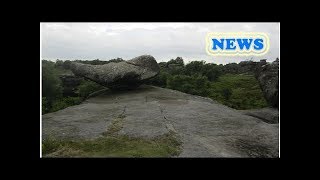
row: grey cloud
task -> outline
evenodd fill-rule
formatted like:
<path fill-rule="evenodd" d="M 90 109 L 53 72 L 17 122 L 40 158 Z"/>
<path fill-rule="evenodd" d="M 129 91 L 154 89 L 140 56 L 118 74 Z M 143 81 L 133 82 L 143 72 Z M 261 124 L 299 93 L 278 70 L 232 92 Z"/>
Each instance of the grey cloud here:
<path fill-rule="evenodd" d="M 44 23 L 42 26 L 42 58 L 54 60 L 57 59 L 100 59 L 107 60 L 118 57 L 129 59 L 144 54 L 151 54 L 160 62 L 169 60 L 178 56 L 183 57 L 187 62 L 193 60 L 203 60 L 220 64 L 224 64 L 232 62 L 237 62 L 247 59 L 252 57 L 216 57 L 207 55 L 205 49 L 205 37 L 207 33 L 216 31 L 221 32 L 255 31 L 260 32 L 264 32 L 269 35 L 271 47 L 268 53 L 262 57 L 253 57 L 253 60 L 267 59 L 272 62 L 279 54 L 279 23 L 150 23 L 146 24 L 136 23 Z"/>

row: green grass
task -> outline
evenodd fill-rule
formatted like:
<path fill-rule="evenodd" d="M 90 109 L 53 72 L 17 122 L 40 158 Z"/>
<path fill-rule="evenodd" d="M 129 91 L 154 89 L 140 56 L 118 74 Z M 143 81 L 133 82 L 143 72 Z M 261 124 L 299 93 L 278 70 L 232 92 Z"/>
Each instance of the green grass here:
<path fill-rule="evenodd" d="M 113 120 L 110 126 L 108 126 L 108 130 L 107 128 L 106 132 L 103 133 L 104 136 L 116 136 L 118 132 L 122 129 L 123 125 L 123 121 L 126 116 L 122 115 L 119 115 L 118 117 Z"/>
<path fill-rule="evenodd" d="M 123 123 L 125 116 L 121 115 L 115 118 L 102 137 L 92 140 L 79 140 L 77 141 L 48 138 L 42 141 L 42 147 L 43 157 L 170 157 L 179 155 L 181 150 L 180 148 L 181 142 L 177 136 L 176 133 L 172 132 L 153 138 L 146 138 L 130 137 L 126 135 L 119 135 L 118 132 L 122 129 Z"/>
<path fill-rule="evenodd" d="M 151 139 L 129 137 L 124 135 L 110 136 L 106 136 L 98 138 L 94 140 L 77 141 L 65 140 L 61 140 L 47 139 L 43 141 L 43 156 L 46 157 L 171 157 L 180 154 L 180 147 L 181 143 L 173 132 Z"/>
<path fill-rule="evenodd" d="M 209 97 L 223 104 L 236 109 L 253 109 L 267 107 L 268 105 L 259 86 L 258 82 L 253 75 L 247 74 L 227 74 L 219 77 L 217 81 L 211 83 L 211 92 Z"/>
<path fill-rule="evenodd" d="M 80 104 L 83 100 L 81 97 L 63 97 L 63 98 L 55 100 L 52 104 L 52 106 L 50 110 L 50 112 L 54 112 L 65 108 L 68 107 Z"/>
<path fill-rule="evenodd" d="M 53 101 L 50 104 L 48 101 L 45 97 L 42 97 L 42 114 L 44 114 L 58 111 L 59 110 L 63 109 L 67 107 L 76 105 L 80 104 L 83 100 L 83 98 L 79 97 L 63 97 L 58 99 L 58 98 Z"/>

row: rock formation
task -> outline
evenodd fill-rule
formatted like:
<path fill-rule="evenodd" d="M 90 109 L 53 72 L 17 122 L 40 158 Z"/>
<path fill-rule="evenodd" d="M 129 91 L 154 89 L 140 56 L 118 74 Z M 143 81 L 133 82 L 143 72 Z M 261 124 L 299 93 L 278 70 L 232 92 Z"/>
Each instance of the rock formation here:
<path fill-rule="evenodd" d="M 242 112 L 247 115 L 258 118 L 267 123 L 269 123 L 274 124 L 279 123 L 279 113 L 278 109 L 270 108 L 261 108 L 263 109 L 258 109 L 244 110 L 240 110 L 240 112 Z"/>
<path fill-rule="evenodd" d="M 271 106 L 277 108 L 279 107 L 279 61 L 278 59 L 271 63 L 268 63 L 258 66 L 255 71 L 255 76 L 257 79 L 263 92 L 266 99 Z"/>
<path fill-rule="evenodd" d="M 160 70 L 155 58 L 149 55 L 144 55 L 132 59 L 127 61 L 113 62 L 108 63 L 103 65 L 95 65 L 83 64 L 75 62 L 71 62 L 70 68 L 75 75 L 87 78 L 103 86 L 107 87 L 111 89 L 132 89 L 136 88 L 142 84 L 146 80 L 151 78 L 157 75 Z"/>
<path fill-rule="evenodd" d="M 254 74 L 256 79 L 257 79 L 267 101 L 272 107 L 278 108 L 279 96 L 279 59 L 277 58 L 274 62 L 270 63 L 266 62 L 266 59 L 263 59 L 259 61 L 261 62 L 247 61 L 243 61 L 238 64 L 234 63 L 226 64 L 223 68 L 224 73 L 236 73 L 234 74 L 249 73 Z"/>
<path fill-rule="evenodd" d="M 73 106 L 53 113 L 49 113 L 42 116 L 42 137 L 45 138 L 51 137 L 65 139 L 92 139 L 100 137 L 111 126 L 113 121 L 121 116 L 123 123 L 120 130 L 118 131 L 119 135 L 126 135 L 130 137 L 139 137 L 154 138 L 168 133 L 172 131 L 178 135 L 182 142 L 182 151 L 179 157 L 278 157 L 279 145 L 279 124 L 272 124 L 264 122 L 259 118 L 246 115 L 240 111 L 228 107 L 220 104 L 210 99 L 187 94 L 177 91 L 151 86 L 143 85 L 136 89 L 131 91 L 124 91 L 113 93 L 109 91 L 105 93 L 88 99 L 79 105 Z"/>

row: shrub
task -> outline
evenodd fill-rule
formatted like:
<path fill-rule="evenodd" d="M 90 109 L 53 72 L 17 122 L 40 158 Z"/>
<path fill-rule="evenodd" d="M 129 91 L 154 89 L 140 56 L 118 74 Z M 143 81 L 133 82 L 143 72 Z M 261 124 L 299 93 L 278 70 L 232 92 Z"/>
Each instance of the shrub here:
<path fill-rule="evenodd" d="M 50 112 L 54 112 L 65 108 L 71 106 L 80 104 L 82 102 L 82 98 L 78 97 L 67 97 L 63 98 L 56 100 L 52 103 L 52 108 L 51 106 Z"/>
<path fill-rule="evenodd" d="M 163 88 L 167 86 L 167 80 L 171 75 L 169 73 L 160 71 L 160 73 L 155 77 L 147 81 L 146 84 L 148 84 L 156 86 L 163 87 Z"/>
<path fill-rule="evenodd" d="M 206 64 L 205 61 L 192 61 L 185 66 L 185 74 L 188 75 L 194 75 L 198 74 L 202 76 L 206 76 L 207 77 L 209 81 L 213 81 L 217 79 L 222 73 L 222 67 L 212 63 L 210 63 Z"/>
<path fill-rule="evenodd" d="M 216 100 L 221 103 L 233 108 L 238 109 L 247 109 L 260 108 L 267 107 L 267 103 L 265 99 L 257 81 L 252 75 L 238 74 L 227 74 L 220 76 L 216 82 L 211 83 L 211 92 L 209 97 Z"/>
<path fill-rule="evenodd" d="M 71 61 L 69 60 L 65 60 L 67 61 L 64 61 L 63 65 L 62 65 L 64 69 L 70 69 L 71 63 Z"/>
<path fill-rule="evenodd" d="M 81 103 L 82 102 L 82 98 L 80 97 L 67 97 L 63 99 L 66 103 L 66 104 L 71 105 L 76 105 Z"/>
<path fill-rule="evenodd" d="M 64 63 L 62 60 L 57 60 L 55 64 L 55 67 L 63 67 Z"/>
<path fill-rule="evenodd" d="M 202 68 L 202 75 L 207 77 L 209 81 L 215 81 L 221 74 L 222 76 L 222 68 L 219 66 L 215 64 L 209 63 L 211 64 L 205 64 Z"/>
<path fill-rule="evenodd" d="M 92 93 L 99 90 L 104 89 L 104 87 L 92 81 L 83 80 L 81 84 L 78 87 L 78 92 L 80 96 L 80 97 L 85 98 Z"/>
<path fill-rule="evenodd" d="M 54 62 L 46 61 L 42 61 L 42 97 L 46 97 L 46 100 L 50 102 L 49 103 L 53 101 L 54 99 L 61 98 L 62 96 L 62 83 L 58 76 L 57 71 L 56 71 Z"/>
<path fill-rule="evenodd" d="M 50 110 L 50 112 L 54 112 L 65 108 L 68 107 L 67 103 L 62 99 L 58 99 L 60 100 L 55 100 L 52 104 L 52 106 Z"/>
<path fill-rule="evenodd" d="M 229 88 L 224 88 L 222 91 L 222 95 L 224 96 L 225 100 L 229 100 L 231 95 L 232 95 L 232 90 Z"/>
<path fill-rule="evenodd" d="M 200 73 L 201 75 L 202 73 L 202 69 L 205 63 L 205 61 L 193 61 L 189 63 L 185 66 L 186 71 L 186 75 L 191 75 Z"/>
<path fill-rule="evenodd" d="M 48 113 L 50 110 L 50 105 L 46 98 L 47 97 L 42 97 L 42 114 Z"/>
<path fill-rule="evenodd" d="M 178 90 L 183 92 L 196 95 L 205 96 L 209 95 L 210 91 L 209 92 L 210 84 L 207 78 L 208 77 L 197 75 L 192 76 L 182 75 L 175 75 L 167 79 L 167 88 Z"/>

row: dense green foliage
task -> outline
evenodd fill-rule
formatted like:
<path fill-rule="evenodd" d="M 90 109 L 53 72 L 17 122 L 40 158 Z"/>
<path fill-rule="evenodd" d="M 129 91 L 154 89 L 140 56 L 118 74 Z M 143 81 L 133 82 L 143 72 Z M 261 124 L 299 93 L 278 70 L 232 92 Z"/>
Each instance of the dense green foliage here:
<path fill-rule="evenodd" d="M 185 75 L 173 75 L 175 76 L 170 76 L 167 80 L 167 88 L 178 90 L 189 94 L 204 96 L 208 96 L 210 92 L 210 83 L 207 78 L 206 76 L 196 75 L 189 76 Z"/>
<path fill-rule="evenodd" d="M 226 74 L 219 77 L 217 81 L 211 83 L 211 92 L 209 96 L 211 98 L 230 107 L 237 109 L 247 109 L 262 108 L 268 106 L 268 105 L 265 99 L 257 81 L 253 75 L 245 74 Z"/>
<path fill-rule="evenodd" d="M 165 88 L 168 88 L 199 96 L 208 97 L 228 106 L 237 109 L 247 109 L 260 108 L 268 106 L 257 81 L 254 77 L 252 73 L 244 74 L 237 73 L 236 66 L 234 71 L 231 71 L 235 63 L 228 64 L 224 66 L 211 63 L 207 63 L 204 61 L 193 61 L 187 64 L 186 65 L 181 57 L 178 57 L 167 62 L 159 62 L 160 70 L 160 74 L 145 83 Z M 43 60 L 42 63 L 42 112 L 45 113 L 52 112 L 74 105 L 81 103 L 90 94 L 104 88 L 94 82 L 86 80 L 83 80 L 77 88 L 77 97 L 64 97 L 62 92 L 64 88 L 60 79 L 59 76 L 63 74 L 73 74 L 68 69 L 70 65 L 70 61 L 64 61 L 58 60 L 55 62 Z M 120 62 L 124 59 L 119 58 L 106 61 L 95 60 L 91 61 L 87 60 L 83 61 L 77 60 L 79 62 L 88 64 L 99 65 L 114 62 Z M 234 73 L 232 74 L 226 74 L 223 67 L 228 67 L 229 71 Z"/>
<path fill-rule="evenodd" d="M 233 74 L 228 74 L 223 70 L 224 66 L 211 63 L 207 63 L 204 61 L 193 61 L 185 65 L 182 58 L 178 58 L 174 60 L 173 59 L 166 63 L 164 62 L 159 63 L 160 69 L 159 75 L 149 80 L 147 83 L 156 86 L 178 90 L 187 93 L 211 98 L 230 107 L 237 109 L 249 109 L 260 108 L 268 106 L 257 81 L 254 77 L 252 72 L 245 74 L 236 73 L 236 69 Z M 229 69 L 235 63 L 226 65 Z"/>
<path fill-rule="evenodd" d="M 53 62 L 47 61 L 43 61 L 42 64 L 42 97 L 46 97 L 46 100 L 49 102 L 53 101 L 53 100 L 61 97 L 62 95 L 62 90 L 61 81 L 58 76 L 58 73 L 55 67 L 55 63 Z"/>
<path fill-rule="evenodd" d="M 64 74 L 69 74 L 72 72 L 67 68 L 69 64 L 69 61 L 65 61 L 65 62 L 58 60 L 55 62 L 43 60 L 42 63 L 42 114 L 53 112 L 63 109 L 67 107 L 79 104 L 90 94 L 98 90 L 101 90 L 103 87 L 91 81 L 83 80 L 77 88 L 78 92 L 78 96 L 75 97 L 63 96 L 63 90 L 64 88 L 61 80 L 59 77 Z"/>
<path fill-rule="evenodd" d="M 85 80 L 84 79 L 78 87 L 78 93 L 80 97 L 85 98 L 92 93 L 99 90 L 103 89 L 104 87 L 92 81 Z"/>
<path fill-rule="evenodd" d="M 205 61 L 192 61 L 185 66 L 185 69 L 186 75 L 200 74 L 207 77 L 209 81 L 213 81 L 217 79 L 222 73 L 221 66 L 211 63 L 205 63 Z"/>
<path fill-rule="evenodd" d="M 80 97 L 64 97 L 59 99 L 58 99 L 54 101 L 53 102 L 51 106 L 50 112 L 54 112 L 59 110 L 62 109 L 63 109 L 70 106 L 80 104 L 82 102 L 82 98 Z"/>

